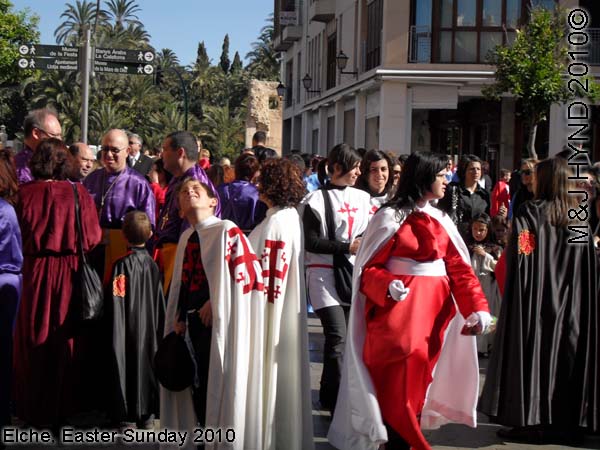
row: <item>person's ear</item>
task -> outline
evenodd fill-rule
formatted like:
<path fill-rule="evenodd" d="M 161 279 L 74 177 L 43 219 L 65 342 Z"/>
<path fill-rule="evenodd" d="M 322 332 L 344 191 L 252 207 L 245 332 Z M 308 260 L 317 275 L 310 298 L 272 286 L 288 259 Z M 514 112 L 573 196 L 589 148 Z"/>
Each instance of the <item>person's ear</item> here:
<path fill-rule="evenodd" d="M 214 209 L 215 209 L 218 203 L 218 200 L 215 198 L 210 198 L 210 202 L 209 206 Z"/>

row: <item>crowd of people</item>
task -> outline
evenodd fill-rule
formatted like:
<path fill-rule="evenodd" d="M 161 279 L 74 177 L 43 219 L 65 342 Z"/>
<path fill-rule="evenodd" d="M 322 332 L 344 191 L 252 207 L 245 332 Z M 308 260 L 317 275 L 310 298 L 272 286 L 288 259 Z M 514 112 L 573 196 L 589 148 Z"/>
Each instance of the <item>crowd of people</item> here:
<path fill-rule="evenodd" d="M 600 318 L 598 308 L 598 168 L 589 164 L 575 183 L 568 150 L 543 161 L 524 159 L 516 172 L 502 169 L 494 185 L 486 162 L 474 155 L 463 155 L 457 165 L 451 156 L 419 152 L 401 156 L 338 144 L 323 157 L 294 152 L 283 157 L 266 145 L 266 133 L 256 132 L 252 145 L 233 160 L 213 161 L 194 134 L 182 130 L 167 134 L 156 157 L 145 156 L 141 136 L 115 128 L 105 132 L 97 158 L 85 143 L 64 144 L 57 114 L 49 109 L 32 110 L 24 121 L 24 149 L 14 156 L 10 149 L 0 149 L 0 419 L 5 427 L 17 416 L 22 426 L 56 431 L 66 424 L 103 427 L 152 429 L 158 419 L 162 428 L 192 432 L 198 427 L 233 430 L 235 439 L 222 443 L 241 449 L 313 449 L 307 311 L 312 309 L 322 324 L 324 340 L 319 402 L 331 414 L 330 442 L 339 449 L 430 449 L 422 431 L 453 422 L 476 426 L 477 408 L 508 428 L 498 431 L 501 438 L 533 442 L 573 442 L 598 429 Z M 81 248 L 105 286 L 102 317 L 84 322 L 80 315 Z M 573 243 L 574 209 L 584 197 L 592 212 L 584 224 L 590 239 Z M 485 384 L 480 399 L 478 358 L 489 358 Z"/>

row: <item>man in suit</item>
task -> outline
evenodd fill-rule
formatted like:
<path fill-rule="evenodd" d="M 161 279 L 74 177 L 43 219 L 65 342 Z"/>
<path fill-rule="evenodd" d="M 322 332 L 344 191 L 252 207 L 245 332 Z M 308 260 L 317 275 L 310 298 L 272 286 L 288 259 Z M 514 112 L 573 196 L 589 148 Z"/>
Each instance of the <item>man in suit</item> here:
<path fill-rule="evenodd" d="M 129 143 L 128 152 L 127 165 L 138 172 L 143 176 L 147 176 L 152 166 L 153 162 L 152 158 L 147 156 L 142 153 L 142 145 L 143 143 L 141 137 L 136 134 L 132 133 L 128 135 L 129 137 Z"/>

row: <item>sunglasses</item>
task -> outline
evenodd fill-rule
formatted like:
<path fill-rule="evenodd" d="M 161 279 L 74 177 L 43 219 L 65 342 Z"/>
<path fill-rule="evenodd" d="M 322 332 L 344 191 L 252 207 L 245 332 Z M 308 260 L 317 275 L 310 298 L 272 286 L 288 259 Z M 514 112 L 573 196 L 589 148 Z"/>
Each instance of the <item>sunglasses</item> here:
<path fill-rule="evenodd" d="M 58 133 L 60 134 L 51 133 L 40 127 L 36 127 L 36 129 L 37 129 L 45 134 L 51 138 L 60 139 L 62 139 L 62 134 Z"/>
<path fill-rule="evenodd" d="M 101 149 L 101 151 L 106 152 L 110 152 L 114 155 L 120 154 L 119 153 L 123 150 L 116 147 L 108 146 L 102 146 Z"/>
<path fill-rule="evenodd" d="M 527 170 L 523 170 L 520 172 L 524 175 L 528 175 L 526 176 L 532 175 L 533 171 L 530 169 L 525 169 Z"/>

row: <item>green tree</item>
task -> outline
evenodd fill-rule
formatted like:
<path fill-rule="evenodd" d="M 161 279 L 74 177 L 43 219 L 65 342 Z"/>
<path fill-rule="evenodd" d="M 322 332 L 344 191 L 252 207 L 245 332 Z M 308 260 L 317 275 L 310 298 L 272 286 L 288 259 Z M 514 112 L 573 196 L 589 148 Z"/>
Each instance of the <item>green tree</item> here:
<path fill-rule="evenodd" d="M 18 67 L 17 63 L 19 56 L 19 45 L 25 43 L 35 43 L 39 42 L 39 34 L 37 27 L 39 18 L 31 13 L 27 10 L 21 12 L 13 11 L 13 6 L 11 2 L 7 0 L 0 0 L 0 87 L 5 87 L 9 85 L 15 85 L 32 74 L 28 71 L 24 71 Z"/>
<path fill-rule="evenodd" d="M 135 27 L 143 26 L 142 22 L 140 22 L 139 18 L 136 14 L 141 11 L 140 6 L 136 4 L 136 0 L 107 0 L 107 11 L 108 19 L 113 21 L 114 28 L 119 29 L 125 29 L 133 25 Z"/>
<path fill-rule="evenodd" d="M 231 65 L 230 70 L 232 74 L 240 72 L 243 68 L 242 62 L 240 57 L 239 52 L 235 51 L 234 59 Z"/>
<path fill-rule="evenodd" d="M 552 12 L 544 8 L 534 8 L 531 12 L 530 21 L 519 31 L 512 46 L 497 46 L 488 57 L 490 63 L 496 65 L 495 83 L 485 87 L 482 91 L 486 97 L 498 100 L 503 93 L 510 92 L 521 102 L 524 117 L 529 130 L 527 147 L 530 157 L 537 158 L 535 142 L 538 125 L 545 119 L 551 105 L 555 103 L 565 103 L 576 96 L 570 91 L 564 78 L 568 61 L 568 49 L 565 39 L 565 33 L 567 29 L 565 12 L 557 9 Z M 599 97 L 599 88 L 592 78 L 587 78 L 590 88 L 589 92 L 577 92 L 577 97 L 595 100 Z"/>
<path fill-rule="evenodd" d="M 66 10 L 62 13 L 60 17 L 65 19 L 56 29 L 54 33 L 56 39 L 59 44 L 64 44 L 77 45 L 84 39 L 84 26 L 93 26 L 98 13 L 98 23 L 100 27 L 105 24 L 107 17 L 105 11 L 96 9 L 96 3 L 92 1 L 82 0 L 76 0 L 75 5 L 71 4 L 66 4 Z"/>
<path fill-rule="evenodd" d="M 201 136 L 206 146 L 215 158 L 224 157 L 235 158 L 243 146 L 244 140 L 244 126 L 240 112 L 231 114 L 228 106 L 221 107 L 211 106 L 205 107 L 205 115 L 202 124 L 202 131 Z"/>
<path fill-rule="evenodd" d="M 194 70 L 203 73 L 210 65 L 210 60 L 207 53 L 206 47 L 204 41 L 203 41 L 198 44 L 196 63 L 195 63 Z"/>
<path fill-rule="evenodd" d="M 246 54 L 246 58 L 249 62 L 247 69 L 251 78 L 255 78 L 260 80 L 275 81 L 279 79 L 279 68 L 280 70 L 279 54 L 273 48 L 274 29 L 273 18 L 273 14 L 270 14 L 266 21 L 268 23 L 261 30 L 257 41 L 252 43 L 252 50 Z"/>
<path fill-rule="evenodd" d="M 229 37 L 227 33 L 224 38 L 223 44 L 222 47 L 222 52 L 220 58 L 220 62 L 219 64 L 224 73 L 228 73 L 230 65 L 229 52 Z"/>

